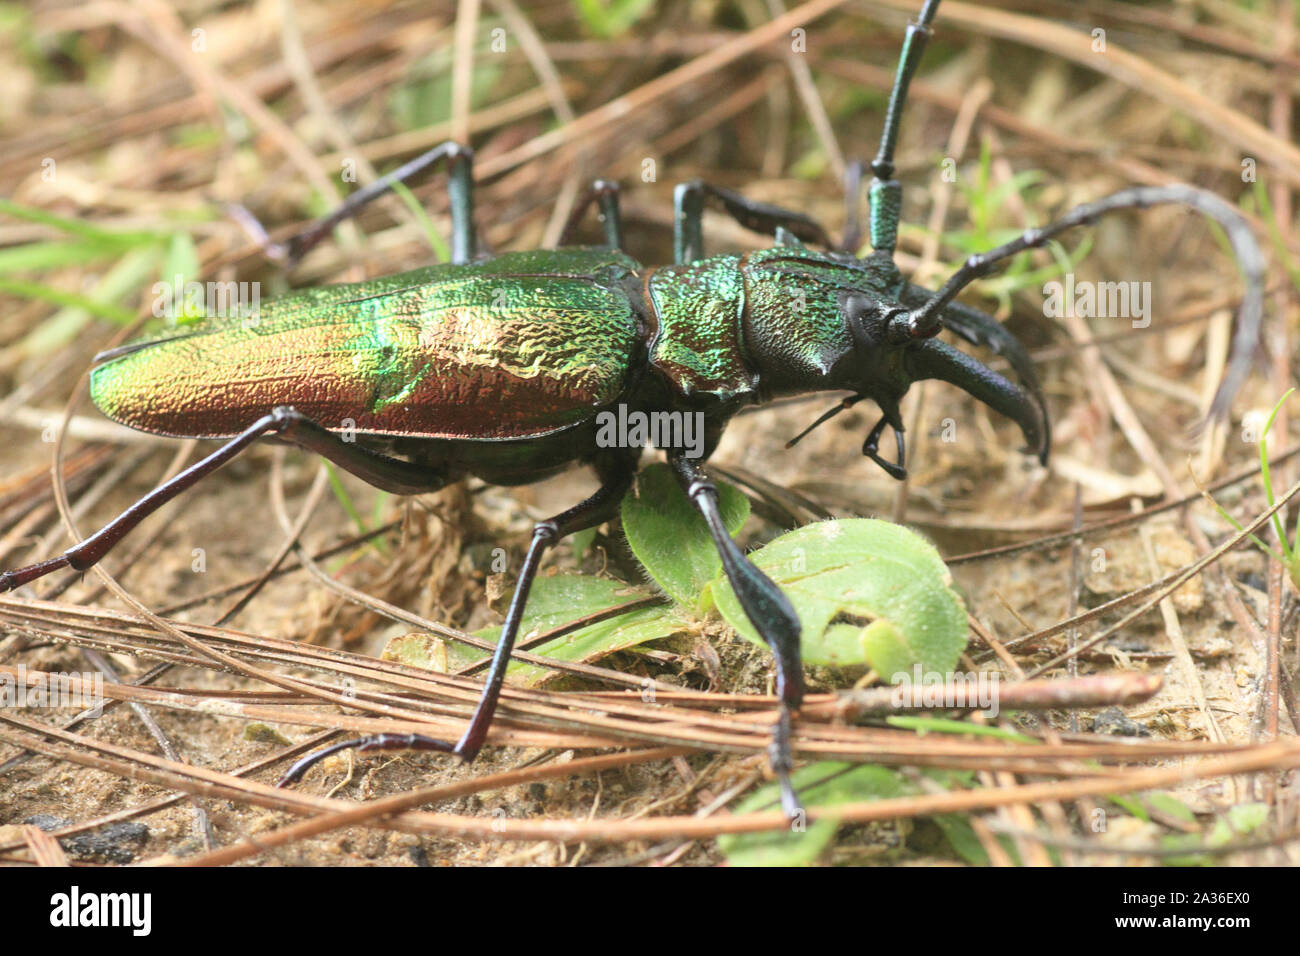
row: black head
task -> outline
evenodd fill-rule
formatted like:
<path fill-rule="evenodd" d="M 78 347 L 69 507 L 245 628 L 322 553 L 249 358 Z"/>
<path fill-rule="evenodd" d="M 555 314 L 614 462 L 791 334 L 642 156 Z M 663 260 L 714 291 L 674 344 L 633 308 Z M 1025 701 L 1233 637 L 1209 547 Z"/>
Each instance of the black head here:
<path fill-rule="evenodd" d="M 906 286 L 901 301 L 887 300 L 854 291 L 840 295 L 839 310 L 852 343 L 824 384 L 854 393 L 789 443 L 793 444 L 815 427 L 865 398 L 874 401 L 883 414 L 864 442 L 863 452 L 896 478 L 905 477 L 905 451 L 900 404 L 913 382 L 935 378 L 957 386 L 1020 425 L 1029 451 L 1046 463 L 1050 441 L 1050 429 L 1046 406 L 1031 363 L 1022 346 L 991 317 L 965 306 L 953 310 L 952 328 L 971 342 L 989 346 L 1006 356 L 1024 384 L 1017 385 L 969 355 L 933 337 L 916 337 L 911 330 L 907 300 L 931 295 L 924 290 Z M 877 447 L 886 424 L 895 430 L 898 458 L 894 463 L 882 458 Z"/>

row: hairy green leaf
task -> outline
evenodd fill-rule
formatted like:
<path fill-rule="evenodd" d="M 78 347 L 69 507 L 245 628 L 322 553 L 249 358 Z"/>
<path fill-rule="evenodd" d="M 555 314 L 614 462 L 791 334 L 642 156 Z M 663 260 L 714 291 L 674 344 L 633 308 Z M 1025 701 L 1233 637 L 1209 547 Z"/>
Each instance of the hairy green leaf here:
<path fill-rule="evenodd" d="M 684 493 L 668 465 L 654 464 L 640 472 L 635 488 L 626 495 L 622 504 L 623 528 L 632 551 L 658 585 L 679 604 L 697 613 L 702 610 L 701 597 L 706 586 L 721 573 L 721 560 L 703 519 Z M 749 514 L 749 502 L 742 493 L 730 485 L 718 482 L 722 519 L 733 536 L 743 525 Z"/>
<path fill-rule="evenodd" d="M 964 606 L 936 549 L 919 535 L 901 526 L 875 519 L 850 519 L 809 525 L 790 532 L 750 555 L 751 560 L 781 587 L 793 603 L 803 628 L 803 655 L 806 663 L 841 666 L 866 663 L 888 681 L 901 674 L 911 677 L 917 665 L 924 674 L 951 672 L 966 644 L 967 625 Z M 727 622 L 748 640 L 761 643 L 725 578 L 715 586 L 717 605 Z"/>

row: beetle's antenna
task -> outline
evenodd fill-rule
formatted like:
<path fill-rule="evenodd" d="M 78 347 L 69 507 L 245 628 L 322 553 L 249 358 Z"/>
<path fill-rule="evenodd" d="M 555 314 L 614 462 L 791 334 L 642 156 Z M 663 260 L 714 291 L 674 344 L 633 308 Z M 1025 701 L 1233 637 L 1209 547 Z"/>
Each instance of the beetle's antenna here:
<path fill-rule="evenodd" d="M 1026 230 L 1020 237 L 986 252 L 971 255 L 943 286 L 927 302 L 909 312 L 899 312 L 890 322 L 890 336 L 899 341 L 933 336 L 941 329 L 943 309 L 971 282 L 992 272 L 997 264 L 1027 249 L 1043 247 L 1052 239 L 1071 228 L 1086 225 L 1111 212 L 1169 204 L 1187 205 L 1201 212 L 1223 227 L 1246 284 L 1232 345 L 1230 359 L 1206 419 L 1226 416 L 1233 396 L 1247 378 L 1261 340 L 1264 285 L 1266 266 L 1264 256 L 1246 220 L 1232 205 L 1213 193 L 1184 183 L 1160 187 L 1134 187 L 1072 209 L 1056 221 L 1040 228 Z"/>
<path fill-rule="evenodd" d="M 894 155 L 901 117 L 911 79 L 918 68 L 940 0 L 926 0 L 916 20 L 909 22 L 888 104 L 879 150 L 871 165 L 873 177 L 870 187 L 870 210 L 869 233 L 873 249 L 892 252 L 896 245 L 901 206 L 901 186 L 895 178 Z"/>
<path fill-rule="evenodd" d="M 789 449 L 793 447 L 811 432 L 840 413 L 851 408 L 866 396 L 860 395 L 848 396 L 839 403 L 820 416 L 810 425 L 786 443 L 785 448 Z"/>

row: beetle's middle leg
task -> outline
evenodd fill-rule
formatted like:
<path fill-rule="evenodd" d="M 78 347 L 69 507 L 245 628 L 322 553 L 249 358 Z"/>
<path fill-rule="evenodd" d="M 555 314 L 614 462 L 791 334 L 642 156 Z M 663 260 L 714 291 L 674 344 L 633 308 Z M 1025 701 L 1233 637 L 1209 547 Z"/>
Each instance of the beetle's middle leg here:
<path fill-rule="evenodd" d="M 703 476 L 695 460 L 670 454 L 669 462 L 692 503 L 704 518 L 722 560 L 723 570 L 750 622 L 772 650 L 775 658 L 777 694 L 782 704 L 770 751 L 770 761 L 781 785 L 783 809 L 791 818 L 802 809 L 789 777 L 793 767 L 791 736 L 791 715 L 802 703 L 804 688 L 801 657 L 801 623 L 789 599 L 780 588 L 744 555 L 731 537 L 722 518 L 717 488 Z"/>
<path fill-rule="evenodd" d="M 674 194 L 674 260 L 678 265 L 704 258 L 702 217 L 706 202 L 720 208 L 741 225 L 754 231 L 774 235 L 783 229 L 801 240 L 817 243 L 829 247 L 832 243 L 825 229 L 813 219 L 805 214 L 749 199 L 739 193 L 698 180 L 693 180 L 676 186 Z"/>
<path fill-rule="evenodd" d="M 593 204 L 597 206 L 605 237 L 605 247 L 611 251 L 623 251 L 623 231 L 619 202 L 620 186 L 612 180 L 596 179 L 575 204 L 564 226 L 558 244 L 559 248 L 565 246 L 588 210 Z"/>
<path fill-rule="evenodd" d="M 118 543 L 147 517 L 177 496 L 217 470 L 262 437 L 275 437 L 318 453 L 375 487 L 398 494 L 414 494 L 438 490 L 446 485 L 453 476 L 445 472 L 385 456 L 344 440 L 290 407 L 282 406 L 274 409 L 216 450 L 144 496 L 97 532 L 73 546 L 58 557 L 0 574 L 0 593 L 12 590 L 62 568 L 84 571 L 97 563 Z"/>
<path fill-rule="evenodd" d="M 602 485 L 593 495 L 571 509 L 537 524 L 522 566 L 478 704 L 467 728 L 456 743 L 420 734 L 385 733 L 339 743 L 307 755 L 291 766 L 279 783 L 280 787 L 295 782 L 313 765 L 324 757 L 344 749 L 367 751 L 402 750 L 433 751 L 458 755 L 467 762 L 473 760 L 483 745 L 498 703 L 507 668 L 531 588 L 545 552 L 565 537 L 600 524 L 616 515 L 635 474 L 637 456 L 628 455 L 611 459 L 601 473 Z"/>

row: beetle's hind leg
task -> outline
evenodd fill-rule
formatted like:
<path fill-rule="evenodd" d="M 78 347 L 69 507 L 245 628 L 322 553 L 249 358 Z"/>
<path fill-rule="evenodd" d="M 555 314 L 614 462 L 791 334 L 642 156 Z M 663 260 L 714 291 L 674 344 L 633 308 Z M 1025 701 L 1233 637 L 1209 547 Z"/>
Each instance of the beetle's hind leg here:
<path fill-rule="evenodd" d="M 722 560 L 723 568 L 737 598 L 753 626 L 772 649 L 776 664 L 777 695 L 781 703 L 770 752 L 771 764 L 781 786 L 783 810 L 792 818 L 801 811 L 801 806 L 789 776 L 793 768 L 791 716 L 801 706 L 804 690 L 801 656 L 801 624 L 792 604 L 780 588 L 744 555 L 731 537 L 723 521 L 716 487 L 703 476 L 696 461 L 680 456 L 670 456 L 669 462 L 688 497 L 703 517 Z"/>
<path fill-rule="evenodd" d="M 414 494 L 434 491 L 444 487 L 453 476 L 443 471 L 384 456 L 345 440 L 290 407 L 282 406 L 274 409 L 215 451 L 147 494 L 99 531 L 75 545 L 56 558 L 0 574 L 0 593 L 12 590 L 62 568 L 85 571 L 97 563 L 144 519 L 181 493 L 216 471 L 260 438 L 275 437 L 318 453 L 375 487 L 398 494 Z"/>
<path fill-rule="evenodd" d="M 636 458 L 631 455 L 610 459 L 611 464 L 601 473 L 602 485 L 593 495 L 571 509 L 537 524 L 522 566 L 478 704 L 460 740 L 454 743 L 420 734 L 381 734 L 340 743 L 308 755 L 291 766 L 278 783 L 282 786 L 298 781 L 310 767 L 326 756 L 344 749 L 367 751 L 405 750 L 430 751 L 454 754 L 466 761 L 472 761 L 484 743 L 498 703 L 507 667 L 520 626 L 531 587 L 546 551 L 568 535 L 593 527 L 615 516 L 635 474 Z"/>
<path fill-rule="evenodd" d="M 274 243 L 248 211 L 236 205 L 232 210 L 243 225 L 261 241 L 271 256 L 283 262 L 287 268 L 293 268 L 309 250 L 315 246 L 340 223 L 357 215 L 365 206 L 393 190 L 399 184 L 405 184 L 436 163 L 445 161 L 448 166 L 450 207 L 452 223 L 452 264 L 463 264 L 471 261 L 477 253 L 477 237 L 474 219 L 473 149 L 453 141 L 445 141 L 350 195 L 332 212 L 299 231 L 283 243 Z"/>

